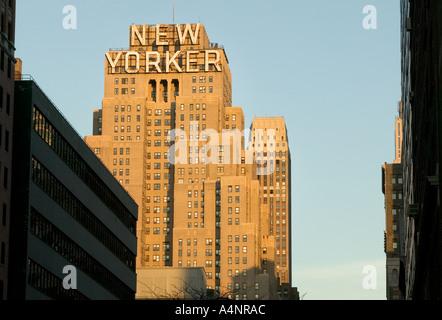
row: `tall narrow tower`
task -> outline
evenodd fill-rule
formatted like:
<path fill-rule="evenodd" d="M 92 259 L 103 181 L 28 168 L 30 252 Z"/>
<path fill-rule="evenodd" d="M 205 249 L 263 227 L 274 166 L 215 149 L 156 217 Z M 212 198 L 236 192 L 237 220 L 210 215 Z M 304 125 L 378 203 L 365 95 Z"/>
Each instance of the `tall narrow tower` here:
<path fill-rule="evenodd" d="M 398 102 L 398 115 L 395 120 L 395 158 L 393 163 L 385 163 L 382 167 L 382 191 L 385 196 L 385 220 L 384 243 L 384 250 L 386 254 L 386 296 L 388 300 L 398 300 L 403 299 L 403 294 L 400 289 L 399 278 L 401 267 L 400 259 L 401 255 L 401 238 L 400 231 L 402 222 L 401 217 L 403 210 L 403 168 L 401 163 L 402 147 L 402 101 Z"/>
<path fill-rule="evenodd" d="M 261 198 L 261 204 L 268 205 L 269 229 L 269 234 L 275 237 L 276 241 L 276 274 L 281 283 L 291 283 L 291 175 L 290 171 L 291 165 L 291 159 L 286 125 L 283 117 L 265 117 L 253 119 L 251 129 L 251 141 L 256 160 L 266 166 L 265 171 L 259 177 L 260 183 L 263 188 L 263 195 Z"/>

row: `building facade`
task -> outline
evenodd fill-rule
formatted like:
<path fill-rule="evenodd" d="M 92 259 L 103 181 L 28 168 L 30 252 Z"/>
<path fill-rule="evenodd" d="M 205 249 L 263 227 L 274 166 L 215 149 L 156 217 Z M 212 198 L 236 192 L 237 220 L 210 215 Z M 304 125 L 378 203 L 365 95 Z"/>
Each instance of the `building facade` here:
<path fill-rule="evenodd" d="M 276 243 L 275 252 L 276 254 L 275 265 L 276 276 L 280 279 L 280 283 L 291 284 L 291 176 L 291 160 L 287 130 L 285 122 L 283 117 L 266 117 L 262 118 L 254 118 L 251 127 L 251 141 L 254 152 L 254 156 L 263 168 L 263 174 L 258 177 L 263 190 L 261 201 L 261 205 L 267 205 L 268 209 L 269 227 L 268 234 L 275 237 Z"/>
<path fill-rule="evenodd" d="M 15 82 L 15 94 L 16 112 L 14 116 L 14 135 L 12 197 L 12 209 L 10 242 L 14 249 L 10 253 L 9 266 L 8 299 L 15 300 L 75 299 L 112 300 L 117 299 L 130 300 L 135 298 L 136 284 L 135 261 L 137 244 L 136 229 L 138 206 L 94 154 L 32 79 L 28 79 Z M 65 289 L 64 283 L 66 267 L 76 274 L 71 283 L 76 283 L 76 289 Z"/>
<path fill-rule="evenodd" d="M 11 181 L 12 159 L 12 141 L 13 125 L 14 103 L 14 88 L 15 42 L 15 14 L 16 0 L 4 0 L 0 2 L 1 6 L 0 27 L 0 124 L 0 178 L 3 184 L 3 188 L 0 188 L 0 288 L 0 300 L 7 299 L 8 275 L 8 268 L 10 248 L 9 242 L 11 210 Z"/>
<path fill-rule="evenodd" d="M 406 299 L 440 299 L 442 294 L 441 288 L 442 280 L 442 252 L 440 192 L 439 187 L 440 176 L 441 146 L 442 120 L 441 116 L 442 100 L 441 72 L 442 68 L 442 2 L 435 0 L 412 1 L 401 0 L 401 33 L 403 132 L 402 156 L 403 176 L 404 210 L 400 218 L 403 224 L 400 234 L 403 268 L 403 291 Z"/>
<path fill-rule="evenodd" d="M 206 274 L 204 268 L 200 267 L 149 267 L 145 268 L 137 268 L 137 277 L 138 287 L 136 295 L 136 300 L 206 300 L 211 298 L 207 292 Z"/>
<path fill-rule="evenodd" d="M 394 138 L 395 144 L 395 158 L 393 163 L 385 163 L 382 167 L 382 191 L 385 197 L 384 201 L 385 211 L 384 251 L 386 254 L 386 298 L 389 300 L 403 300 L 403 293 L 401 290 L 399 274 L 404 274 L 403 265 L 401 262 L 401 238 L 400 231 L 402 228 L 400 217 L 403 211 L 403 170 L 401 162 L 402 136 L 402 101 L 399 101 L 398 106 L 399 115 L 395 118 L 395 134 Z"/>
<path fill-rule="evenodd" d="M 202 24 L 130 26 L 130 49 L 106 52 L 105 61 L 105 92 L 101 113 L 101 124 L 95 123 L 94 128 L 101 126 L 101 133 L 84 139 L 139 205 L 137 267 L 203 267 L 207 277 L 207 288 L 220 296 L 235 299 L 277 298 L 277 274 L 274 267 L 276 242 L 275 235 L 269 233 L 268 207 L 259 201 L 262 190 L 252 150 L 246 150 L 243 132 L 245 128 L 244 114 L 241 108 L 232 106 L 231 74 L 226 53 L 220 45 L 211 43 Z M 265 268 L 259 261 L 269 261 Z M 264 242 L 268 249 L 263 253 Z"/>

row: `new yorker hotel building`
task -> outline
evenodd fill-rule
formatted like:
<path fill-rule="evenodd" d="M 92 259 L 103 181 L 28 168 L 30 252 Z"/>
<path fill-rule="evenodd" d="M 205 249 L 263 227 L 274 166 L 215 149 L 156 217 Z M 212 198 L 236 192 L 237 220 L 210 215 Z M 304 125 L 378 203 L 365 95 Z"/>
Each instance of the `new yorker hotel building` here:
<path fill-rule="evenodd" d="M 209 137 L 224 130 L 244 131 L 244 116 L 241 107 L 232 107 L 231 90 L 231 74 L 224 48 L 210 42 L 203 25 L 199 24 L 182 25 L 130 26 L 130 48 L 126 50 L 110 50 L 105 57 L 105 93 L 101 110 L 94 111 L 94 135 L 84 139 L 139 205 L 137 267 L 162 266 L 205 267 L 208 287 L 235 299 L 272 298 L 276 294 L 275 251 L 275 237 L 268 234 L 269 224 L 266 205 L 260 205 L 259 199 L 262 188 L 258 179 L 253 161 L 246 161 L 244 138 L 240 137 L 239 161 L 233 161 L 233 146 Z M 175 154 L 169 154 L 169 149 L 173 143 L 180 148 Z M 214 141 L 216 146 L 208 147 L 208 141 Z M 264 268 L 259 261 L 266 261 Z M 172 161 L 177 155 L 180 161 Z"/>

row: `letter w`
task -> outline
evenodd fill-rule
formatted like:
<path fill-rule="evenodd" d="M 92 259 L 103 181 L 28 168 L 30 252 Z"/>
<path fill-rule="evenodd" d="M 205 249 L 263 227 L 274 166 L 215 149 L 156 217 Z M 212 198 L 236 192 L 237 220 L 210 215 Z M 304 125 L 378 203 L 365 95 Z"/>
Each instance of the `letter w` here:
<path fill-rule="evenodd" d="M 177 24 L 177 31 L 179 39 L 181 45 L 184 45 L 186 40 L 187 34 L 190 36 L 192 45 L 193 44 L 196 44 L 197 42 L 199 32 L 200 24 L 196 24 L 196 28 L 194 33 L 192 30 L 192 28 L 191 24 L 187 23 L 185 27 L 184 32 L 182 32 L 180 24 Z"/>

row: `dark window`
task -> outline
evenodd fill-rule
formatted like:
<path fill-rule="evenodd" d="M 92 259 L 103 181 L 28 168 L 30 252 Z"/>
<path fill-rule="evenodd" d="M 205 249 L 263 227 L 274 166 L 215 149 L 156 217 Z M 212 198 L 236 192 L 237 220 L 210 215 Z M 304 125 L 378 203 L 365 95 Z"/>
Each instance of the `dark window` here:
<path fill-rule="evenodd" d="M 120 220 L 130 231 L 132 234 L 136 234 L 136 220 L 129 211 L 123 204 L 103 182 L 99 177 L 52 125 L 36 107 L 34 107 L 34 129 L 37 133 L 55 152 L 82 180 L 106 205 Z M 120 154 L 123 154 L 123 149 L 120 149 Z"/>
<path fill-rule="evenodd" d="M 5 53 L 3 49 L 2 49 L 0 53 L 0 70 L 3 71 L 4 71 L 5 57 Z"/>
<path fill-rule="evenodd" d="M 81 202 L 39 162 L 34 157 L 32 160 L 33 167 L 32 180 L 58 204 L 69 214 L 75 219 L 87 230 L 92 234 L 100 241 L 124 263 L 132 270 L 135 270 L 135 256 L 85 205 Z"/>
<path fill-rule="evenodd" d="M 4 202 L 3 204 L 2 213 L 2 225 L 5 226 L 7 225 L 7 206 Z"/>
<path fill-rule="evenodd" d="M 11 98 L 10 94 L 7 94 L 6 107 L 6 114 L 9 115 L 10 115 L 11 107 Z"/>
<path fill-rule="evenodd" d="M 13 64 L 10 58 L 8 58 L 8 66 L 7 75 L 10 80 L 12 76 L 12 64 Z"/>
<path fill-rule="evenodd" d="M 104 266 L 93 257 L 80 247 L 71 239 L 35 210 L 31 207 L 31 224 L 30 229 L 33 234 L 44 242 L 54 250 L 101 285 L 118 298 L 125 300 L 133 300 L 134 296 L 134 292 Z"/>
<path fill-rule="evenodd" d="M 29 274 L 28 281 L 30 285 L 43 293 L 49 297 L 58 300 L 88 300 L 88 298 L 86 297 L 77 290 L 64 290 L 62 280 L 38 264 L 31 260 L 29 262 Z"/>
<path fill-rule="evenodd" d="M 5 130 L 5 151 L 9 152 L 9 131 Z"/>
<path fill-rule="evenodd" d="M 5 189 L 8 189 L 8 168 L 6 167 L 4 167 L 4 170 L 3 175 L 4 173 L 3 185 Z"/>
<path fill-rule="evenodd" d="M 0 109 L 3 109 L 4 101 L 4 94 L 3 87 L 0 86 Z"/>
<path fill-rule="evenodd" d="M 3 241 L 1 244 L 0 260 L 0 264 L 5 264 L 6 250 L 6 245 Z"/>

